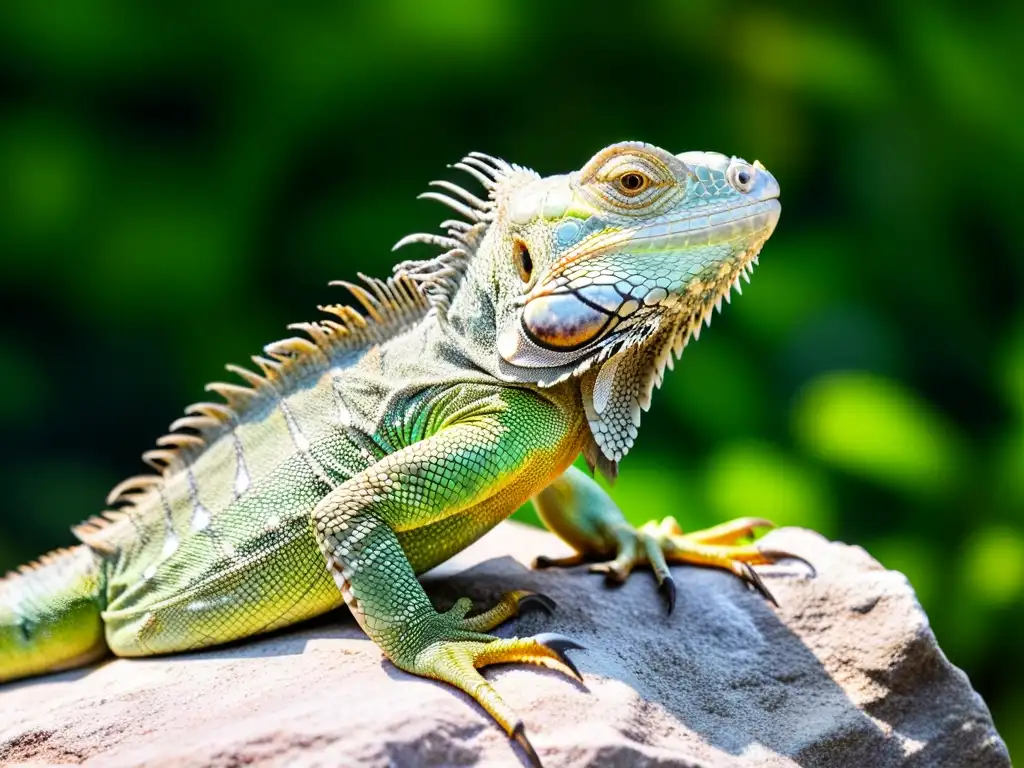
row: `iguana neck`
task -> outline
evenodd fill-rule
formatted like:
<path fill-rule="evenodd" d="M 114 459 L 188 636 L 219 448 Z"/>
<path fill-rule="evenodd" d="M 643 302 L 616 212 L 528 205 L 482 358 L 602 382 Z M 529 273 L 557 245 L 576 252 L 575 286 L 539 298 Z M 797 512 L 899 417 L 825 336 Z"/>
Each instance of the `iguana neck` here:
<path fill-rule="evenodd" d="M 493 261 L 489 250 L 490 238 L 486 238 L 481 246 L 451 301 L 450 306 L 438 313 L 438 322 L 447 341 L 457 347 L 472 364 L 499 380 L 505 380 L 499 370 L 496 340 L 497 310 L 495 305 L 499 299 L 500 284 L 493 274 Z"/>

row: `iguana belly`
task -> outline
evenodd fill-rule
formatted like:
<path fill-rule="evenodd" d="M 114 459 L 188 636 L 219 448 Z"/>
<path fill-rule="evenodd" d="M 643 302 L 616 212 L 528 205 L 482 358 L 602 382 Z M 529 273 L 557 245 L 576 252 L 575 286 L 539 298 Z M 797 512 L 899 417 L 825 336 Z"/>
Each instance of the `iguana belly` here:
<path fill-rule="evenodd" d="M 323 558 L 306 523 L 296 520 L 287 525 L 288 530 L 271 547 L 262 549 L 238 564 L 220 570 L 214 577 L 171 596 L 157 600 L 157 591 L 140 590 L 132 607 L 104 611 L 107 643 L 113 652 L 122 656 L 140 656 L 187 650 L 223 643 L 269 631 L 321 614 L 342 604 L 340 593 L 325 569 Z"/>
<path fill-rule="evenodd" d="M 266 531 L 232 547 L 233 554 L 210 561 L 208 549 L 216 545 L 214 538 L 191 540 L 155 574 L 115 598 L 103 614 L 107 642 L 113 652 L 121 656 L 142 656 L 189 650 L 224 643 L 277 629 L 321 614 L 343 605 L 341 595 L 325 564 L 311 528 L 309 512 L 315 504 L 305 503 L 292 510 L 275 530 Z M 400 532 L 398 538 L 417 574 L 435 567 L 469 545 L 514 511 L 533 489 L 515 488 L 473 508 L 418 529 Z M 204 562 L 208 565 L 199 572 L 189 569 L 189 562 Z M 267 502 L 281 503 L 281 487 Z M 231 518 L 232 509 L 223 516 Z"/>
<path fill-rule="evenodd" d="M 109 647 L 120 656 L 139 656 L 186 650 L 218 644 L 282 627 L 327 611 L 342 604 L 338 589 L 329 575 L 311 529 L 310 511 L 329 489 L 295 457 L 243 498 L 215 516 L 211 526 L 182 540 L 177 551 L 112 596 L 103 615 Z M 109 564 L 116 584 L 118 564 Z"/>
<path fill-rule="evenodd" d="M 329 489 L 306 472 L 290 483 L 284 479 L 294 467 L 287 466 L 241 502 L 218 514 L 208 530 L 183 540 L 177 551 L 154 570 L 113 595 L 103 615 L 107 644 L 119 656 L 142 656 L 190 650 L 220 644 L 277 629 L 321 614 L 342 605 L 341 594 L 328 571 L 312 530 L 310 512 Z M 421 573 L 447 560 L 510 514 L 530 493 L 523 487 L 512 493 L 504 493 L 481 505 L 423 527 L 397 534 L 416 572 Z M 270 526 L 265 521 L 276 518 L 279 522 Z"/>

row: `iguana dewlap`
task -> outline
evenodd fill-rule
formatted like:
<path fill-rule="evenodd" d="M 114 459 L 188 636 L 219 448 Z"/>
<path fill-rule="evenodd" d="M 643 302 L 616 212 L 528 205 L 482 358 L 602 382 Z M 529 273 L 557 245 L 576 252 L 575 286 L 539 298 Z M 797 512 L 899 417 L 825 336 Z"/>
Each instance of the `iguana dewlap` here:
<path fill-rule="evenodd" d="M 270 344 L 255 362 L 260 372 L 230 366 L 244 383 L 209 385 L 223 402 L 193 404 L 143 458 L 158 474 L 130 478 L 110 492 L 109 510 L 74 529 L 83 545 L 56 551 L 0 581 L 0 681 L 81 665 L 108 653 L 137 656 L 197 649 L 283 627 L 346 603 L 369 637 L 403 670 L 449 682 L 473 696 L 536 762 L 520 721 L 476 668 L 520 660 L 576 672 L 564 651 L 580 646 L 557 634 L 499 640 L 487 633 L 529 602 L 553 608 L 545 597 L 512 590 L 497 605 L 471 617 L 467 599 L 437 614 L 416 577 L 470 544 L 532 497 L 543 522 L 578 552 L 562 560 L 538 559 L 538 567 L 593 562 L 612 579 L 624 580 L 636 564 L 650 564 L 671 611 L 675 593 L 667 562 L 725 567 L 768 596 L 752 565 L 771 561 L 771 554 L 740 541 L 768 522 L 750 518 L 684 536 L 672 518 L 635 530 L 590 476 L 570 466 L 580 453 L 610 479 L 637 436 L 642 414 L 667 367 L 749 271 L 780 217 L 779 185 L 761 165 L 715 153 L 675 154 L 633 141 L 602 149 L 577 172 L 543 178 L 530 170 L 475 152 L 456 165 L 484 187 L 483 198 L 444 180 L 424 195 L 448 205 L 462 217 L 442 223 L 445 234 L 414 234 L 398 244 L 426 243 L 443 249 L 434 259 L 399 263 L 392 278 L 347 286 L 360 307 L 330 306 L 328 320 L 294 326 L 302 335 Z"/>

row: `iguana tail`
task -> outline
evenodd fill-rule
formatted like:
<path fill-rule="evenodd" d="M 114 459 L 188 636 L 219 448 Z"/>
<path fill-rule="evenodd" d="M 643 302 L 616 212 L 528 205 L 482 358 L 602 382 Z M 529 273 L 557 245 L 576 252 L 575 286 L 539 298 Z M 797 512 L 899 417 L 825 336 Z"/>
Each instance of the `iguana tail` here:
<path fill-rule="evenodd" d="M 83 665 L 100 657 L 107 652 L 101 615 L 105 598 L 103 568 L 100 560 L 86 545 L 55 551 L 0 579 L 0 682 Z"/>

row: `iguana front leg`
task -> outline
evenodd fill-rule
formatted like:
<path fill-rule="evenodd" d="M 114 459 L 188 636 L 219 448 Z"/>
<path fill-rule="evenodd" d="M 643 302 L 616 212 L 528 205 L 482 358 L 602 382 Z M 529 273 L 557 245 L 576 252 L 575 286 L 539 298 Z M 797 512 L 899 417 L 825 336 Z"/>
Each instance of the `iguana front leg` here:
<path fill-rule="evenodd" d="M 720 568 L 730 571 L 773 603 L 778 604 L 752 566 L 771 563 L 782 557 L 802 559 L 787 553 L 765 550 L 752 543 L 737 543 L 751 537 L 756 530 L 773 527 L 772 522 L 757 518 L 742 518 L 707 529 L 684 534 L 674 517 L 667 517 L 660 524 L 650 521 L 638 529 L 627 522 L 614 502 L 594 480 L 575 467 L 571 467 L 533 499 L 535 508 L 547 527 L 576 550 L 576 554 L 561 558 L 538 557 L 534 567 L 570 566 L 592 561 L 591 570 L 605 574 L 610 581 L 620 583 L 626 580 L 635 566 L 646 563 L 651 566 L 670 614 L 674 607 L 676 590 L 668 563 L 692 564 Z"/>
<path fill-rule="evenodd" d="M 469 694 L 537 761 L 519 719 L 476 669 L 495 663 L 528 662 L 557 668 L 579 676 L 563 651 L 580 645 L 559 635 L 501 639 L 484 633 L 515 613 L 526 593 L 511 593 L 491 611 L 466 619 L 472 603 L 463 597 L 446 614 L 436 612 L 420 584 L 396 534 L 412 531 L 460 513 L 460 522 L 486 531 L 498 516 L 509 513 L 568 459 L 567 441 L 572 426 L 556 407 L 534 395 L 513 391 L 449 420 L 432 436 L 397 451 L 338 487 L 318 504 L 313 513 L 314 529 L 328 565 L 347 603 L 365 631 L 397 666 L 411 673 L 448 682 Z M 421 540 L 416 547 L 433 546 Z M 432 545 L 443 549 L 444 541 Z"/>

